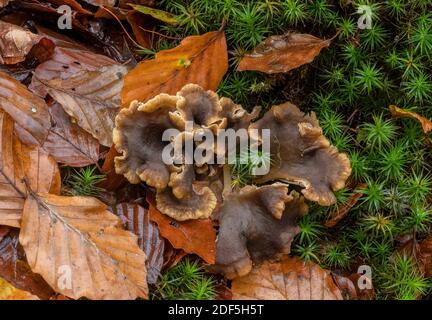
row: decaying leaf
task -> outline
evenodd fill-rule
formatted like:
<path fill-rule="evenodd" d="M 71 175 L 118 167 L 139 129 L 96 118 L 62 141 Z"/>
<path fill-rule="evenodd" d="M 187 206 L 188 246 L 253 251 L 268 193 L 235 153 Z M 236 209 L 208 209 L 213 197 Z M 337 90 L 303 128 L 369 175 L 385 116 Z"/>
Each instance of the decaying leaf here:
<path fill-rule="evenodd" d="M 70 117 L 66 114 L 58 103 L 54 103 L 50 108 L 46 105 L 45 101 L 30 91 L 19 82 L 5 74 L 0 73 L 0 108 L 7 112 L 13 119 L 16 123 L 15 128 L 17 134 L 22 141 L 31 146 L 38 146 L 42 148 L 52 155 L 56 161 L 71 166 L 84 166 L 97 162 L 99 155 L 99 143 L 93 137 L 71 121 Z"/>
<path fill-rule="evenodd" d="M 356 192 L 350 196 L 348 200 L 330 212 L 329 217 L 325 223 L 325 226 L 329 228 L 333 227 L 348 214 L 350 210 L 354 207 L 363 195 L 364 194 L 360 192 Z M 365 183 L 361 183 L 357 185 L 356 190 L 360 190 L 365 188 L 367 186 Z"/>
<path fill-rule="evenodd" d="M 119 93 L 123 84 L 123 77 L 126 72 L 126 67 L 119 65 L 105 66 L 96 71 L 82 71 L 67 79 L 53 79 L 48 81 L 35 77 L 46 86 L 47 91 L 56 101 L 60 103 L 65 111 L 76 120 L 79 126 L 91 134 L 103 145 L 108 146 L 112 146 L 112 130 L 114 126 L 114 119 L 120 104 Z"/>
<path fill-rule="evenodd" d="M 24 140 L 33 144 L 37 144 L 42 145 L 48 135 L 49 130 L 51 126 L 50 116 L 45 101 L 32 93 L 22 84 L 6 74 L 2 72 L 0 74 L 0 108 L 9 114 L 19 126 L 27 132 L 26 138 L 19 136 Z"/>
<path fill-rule="evenodd" d="M 88 133 L 82 129 L 75 123 L 72 120 L 58 103 L 54 103 L 49 109 L 52 121 L 52 126 L 50 129 L 46 140 L 42 146 L 49 154 L 53 156 L 56 161 L 72 167 L 80 167 L 96 163 L 99 158 L 99 142 Z"/>
<path fill-rule="evenodd" d="M 83 297 L 94 299 L 134 299 L 138 297 L 147 298 L 148 292 L 146 279 L 145 254 L 139 247 L 137 243 L 137 237 L 131 233 L 122 229 L 120 219 L 107 210 L 107 206 L 95 198 L 87 197 L 67 197 L 48 194 L 33 194 L 27 198 L 24 206 L 21 233 L 19 239 L 26 253 L 28 262 L 34 272 L 39 273 L 55 291 L 76 299 Z"/>
<path fill-rule="evenodd" d="M 430 236 L 425 239 L 419 243 L 419 250 L 420 256 L 419 258 L 421 266 L 425 276 L 427 277 L 431 277 L 432 275 L 432 236 Z"/>
<path fill-rule="evenodd" d="M 428 120 L 427 118 L 423 117 L 416 113 L 405 109 L 400 108 L 394 105 L 390 105 L 389 108 L 391 113 L 393 117 L 403 117 L 415 119 L 419 121 L 421 125 L 424 132 L 425 133 L 429 133 L 432 129 L 432 121 Z"/>
<path fill-rule="evenodd" d="M 233 299 L 283 300 L 342 300 L 342 296 L 329 271 L 322 269 L 317 265 L 309 262 L 304 262 L 295 257 L 284 256 L 279 262 L 265 262 L 261 265 L 256 267 L 246 276 L 235 279 L 232 283 L 232 287 Z"/>
<path fill-rule="evenodd" d="M 172 14 L 165 11 L 145 6 L 136 4 L 129 4 L 133 9 L 141 13 L 152 16 L 154 18 L 169 24 L 174 25 L 178 25 L 179 21 L 177 17 Z"/>
<path fill-rule="evenodd" d="M 186 253 L 196 254 L 209 264 L 213 264 L 215 261 L 215 249 L 216 233 L 213 227 L 212 221 L 209 219 L 199 219 L 180 222 L 173 219 L 159 212 L 154 206 L 154 201 L 150 200 L 150 220 L 153 221 L 158 225 L 161 235 L 169 241 L 174 248 L 183 249 Z"/>
<path fill-rule="evenodd" d="M 43 279 L 40 275 L 33 273 L 26 260 L 22 246 L 18 243 L 18 230 L 15 229 L 10 231 L 7 235 L 0 236 L 0 277 L 6 280 L 16 288 L 30 292 L 32 294 L 37 296 L 41 299 L 48 299 L 55 294 L 51 288 Z"/>
<path fill-rule="evenodd" d="M 27 55 L 34 45 L 38 43 L 41 37 L 35 34 L 16 25 L 5 22 L 0 20 L 0 64 L 15 64 L 24 61 Z"/>
<path fill-rule="evenodd" d="M 123 89 L 121 94 L 122 100 L 122 104 L 125 108 L 134 100 L 138 100 L 144 102 L 158 94 L 162 93 L 175 94 L 187 83 L 195 83 L 207 90 L 216 90 L 221 80 L 228 68 L 228 62 L 225 35 L 223 31 L 215 31 L 198 36 L 191 36 L 186 38 L 175 48 L 158 52 L 154 60 L 147 60 L 140 63 L 125 76 Z"/>
<path fill-rule="evenodd" d="M 35 296 L 28 292 L 18 289 L 14 287 L 6 281 L 0 278 L 0 300 L 40 300 Z"/>
<path fill-rule="evenodd" d="M 359 273 L 354 273 L 348 276 L 344 276 L 335 274 L 332 274 L 335 283 L 341 291 L 342 295 L 345 299 L 352 300 L 375 300 L 375 292 L 374 292 L 372 279 L 370 279 L 364 276 L 361 280 L 360 277 L 363 276 Z M 364 288 L 359 287 L 359 283 L 365 284 Z M 367 281 L 367 283 L 363 282 Z"/>
<path fill-rule="evenodd" d="M 300 66 L 311 62 L 320 52 L 324 48 L 330 46 L 330 40 L 323 40 L 308 34 L 301 34 L 290 32 L 286 34 L 271 36 L 267 38 L 249 53 L 242 58 L 237 69 L 238 71 L 255 70 L 270 74 L 275 73 L 287 72 Z"/>
<path fill-rule="evenodd" d="M 57 163 L 42 149 L 38 147 L 29 147 L 21 143 L 19 139 L 14 135 L 14 123 L 10 117 L 4 112 L 0 112 L 0 196 L 2 200 L 0 202 L 0 225 L 8 225 L 14 227 L 20 227 L 20 223 L 23 209 L 24 201 L 28 193 L 28 187 L 37 192 L 48 192 L 60 194 L 60 175 Z"/>
<path fill-rule="evenodd" d="M 119 216 L 128 231 L 129 230 L 138 236 L 138 246 L 146 253 L 147 282 L 150 284 L 154 284 L 157 280 L 164 263 L 164 252 L 165 244 L 164 240 L 160 235 L 159 229 L 156 224 L 150 221 L 150 215 L 147 209 L 137 204 L 125 203 L 120 203 L 114 208 L 114 213 Z"/>
<path fill-rule="evenodd" d="M 296 223 L 296 219 L 307 213 L 308 208 L 303 199 L 297 192 L 288 193 L 288 188 L 282 183 L 258 187 L 252 186 L 246 186 L 239 191 L 226 196 L 219 214 L 219 231 L 216 249 L 216 265 L 211 267 L 212 271 L 222 273 L 229 279 L 246 275 L 251 271 L 253 262 L 260 262 L 266 259 L 273 258 L 279 254 L 286 254 L 290 252 L 291 243 L 295 235 L 300 231 Z"/>

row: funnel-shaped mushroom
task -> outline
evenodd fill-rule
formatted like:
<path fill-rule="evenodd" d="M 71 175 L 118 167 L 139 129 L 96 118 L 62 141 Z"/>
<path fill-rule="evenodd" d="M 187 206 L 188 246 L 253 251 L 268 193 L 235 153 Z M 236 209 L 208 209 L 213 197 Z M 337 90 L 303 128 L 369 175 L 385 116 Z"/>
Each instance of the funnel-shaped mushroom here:
<path fill-rule="evenodd" d="M 299 230 L 295 223 L 297 217 L 304 215 L 307 211 L 307 206 L 301 196 L 294 191 L 287 195 L 288 187 L 282 184 L 274 184 L 260 187 L 248 186 L 243 188 L 237 193 L 233 193 L 226 198 L 219 214 L 219 222 L 220 226 L 216 249 L 216 266 L 209 267 L 211 271 L 223 273 L 229 279 L 245 275 L 250 272 L 253 262 L 258 262 L 266 258 L 272 257 L 280 253 L 289 253 L 292 240 Z"/>
<path fill-rule="evenodd" d="M 145 103 L 135 101 L 127 108 L 120 111 L 116 118 L 116 126 L 113 132 L 113 139 L 116 149 L 122 155 L 115 158 L 115 165 L 117 174 L 123 174 L 132 183 L 137 183 L 144 181 L 150 186 L 160 189 L 166 188 L 170 179 L 170 168 L 162 160 L 162 152 L 164 148 L 169 142 L 161 140 L 165 129 L 175 128 L 174 127 L 169 117 L 169 112 L 174 111 L 178 98 L 171 95 L 161 94 Z"/>
<path fill-rule="evenodd" d="M 351 172 L 350 162 L 346 154 L 340 153 L 323 135 L 317 119 L 313 112 L 309 115 L 305 115 L 294 104 L 286 103 L 271 108 L 261 119 L 251 125 L 248 129 L 270 129 L 271 139 L 271 151 L 273 164 L 269 173 L 257 178 L 256 182 L 261 183 L 278 180 L 300 185 L 305 188 L 301 191 L 307 199 L 317 202 L 321 205 L 330 205 L 336 201 L 333 192 L 343 188 Z"/>

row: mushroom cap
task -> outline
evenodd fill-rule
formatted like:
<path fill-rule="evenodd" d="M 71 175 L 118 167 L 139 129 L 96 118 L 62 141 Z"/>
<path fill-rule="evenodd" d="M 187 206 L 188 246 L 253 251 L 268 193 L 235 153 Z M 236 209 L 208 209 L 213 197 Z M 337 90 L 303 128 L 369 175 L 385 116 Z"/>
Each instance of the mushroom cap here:
<path fill-rule="evenodd" d="M 296 219 L 307 212 L 307 206 L 304 202 L 304 198 L 294 191 L 288 194 L 288 187 L 280 182 L 275 184 L 258 187 L 254 186 L 248 186 L 243 188 L 238 192 L 227 196 L 219 213 L 219 233 L 216 246 L 216 265 L 210 267 L 211 271 L 223 273 L 229 279 L 245 275 L 250 272 L 253 262 L 259 262 L 265 259 L 273 257 L 281 253 L 289 253 L 292 240 L 299 230 L 295 223 Z"/>
<path fill-rule="evenodd" d="M 187 197 L 180 199 L 175 196 L 171 188 L 167 188 L 163 190 L 157 190 L 156 198 L 157 208 L 159 211 L 179 221 L 182 221 L 192 219 L 202 219 L 210 217 L 217 204 L 217 199 L 215 195 L 212 191 L 206 184 L 197 181 L 192 184 L 192 193 Z"/>
<path fill-rule="evenodd" d="M 175 110 L 176 105 L 178 98 L 165 94 L 161 94 L 145 103 L 141 103 L 137 101 L 133 101 L 128 108 L 122 109 L 116 117 L 115 122 L 115 127 L 113 131 L 113 139 L 116 149 L 121 155 L 115 158 L 115 166 L 117 174 L 123 174 L 131 183 L 135 184 L 144 181 L 150 186 L 160 189 L 167 188 L 170 177 L 170 167 L 163 162 L 162 157 L 162 151 L 169 141 L 162 141 L 162 136 L 164 131 L 174 127 L 169 117 L 169 112 Z"/>
<path fill-rule="evenodd" d="M 226 127 L 231 128 L 235 130 L 242 129 L 247 129 L 252 121 L 258 117 L 262 107 L 255 107 L 250 114 L 240 105 L 234 103 L 231 99 L 224 97 L 220 98 L 221 112 L 221 116 L 227 119 L 227 123 Z"/>
<path fill-rule="evenodd" d="M 334 203 L 336 199 L 333 192 L 343 188 L 351 172 L 350 162 L 347 155 L 338 151 L 323 135 L 315 114 L 306 115 L 290 102 L 280 105 L 274 106 L 259 120 L 251 125 L 248 129 L 270 129 L 271 141 L 272 166 L 268 174 L 256 178 L 256 183 L 263 183 L 276 180 L 296 184 L 305 188 L 301 192 L 308 199 L 317 202 L 321 205 L 329 205 Z"/>
<path fill-rule="evenodd" d="M 218 96 L 216 93 L 210 90 L 207 91 L 198 85 L 194 84 L 186 84 L 177 94 L 178 99 L 177 106 L 177 111 L 171 112 L 170 116 L 173 122 L 181 130 L 186 130 L 186 122 L 193 122 L 193 129 L 202 128 L 208 128 L 215 132 L 217 129 L 226 127 L 226 119 L 220 117 L 221 107 Z"/>

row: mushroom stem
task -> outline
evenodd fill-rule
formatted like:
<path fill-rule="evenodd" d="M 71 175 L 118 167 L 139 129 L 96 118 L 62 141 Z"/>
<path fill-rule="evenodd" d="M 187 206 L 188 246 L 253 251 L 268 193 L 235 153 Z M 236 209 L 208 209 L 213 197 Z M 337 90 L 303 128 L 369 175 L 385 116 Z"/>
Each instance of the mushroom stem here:
<path fill-rule="evenodd" d="M 222 195 L 224 197 L 231 193 L 232 189 L 232 181 L 231 172 L 229 164 L 225 164 L 223 167 L 223 174 L 224 186 Z"/>

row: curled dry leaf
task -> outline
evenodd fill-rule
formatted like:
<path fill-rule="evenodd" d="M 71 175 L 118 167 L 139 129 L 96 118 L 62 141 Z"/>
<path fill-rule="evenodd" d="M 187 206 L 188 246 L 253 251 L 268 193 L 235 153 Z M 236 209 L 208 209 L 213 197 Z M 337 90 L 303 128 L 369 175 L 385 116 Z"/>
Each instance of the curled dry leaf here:
<path fill-rule="evenodd" d="M 216 249 L 216 265 L 211 267 L 212 271 L 222 273 L 229 279 L 248 274 L 252 268 L 252 262 L 259 262 L 265 259 L 271 258 L 281 253 L 285 254 L 290 252 L 291 243 L 295 235 L 299 232 L 299 228 L 296 224 L 296 219 L 307 213 L 308 208 L 304 201 L 304 198 L 294 191 L 288 195 L 288 188 L 282 184 L 275 184 L 260 187 L 246 186 L 237 193 L 230 194 L 225 199 L 219 215 L 219 231 Z"/>
<path fill-rule="evenodd" d="M 54 103 L 50 108 L 46 105 L 45 101 L 30 91 L 20 83 L 14 79 L 3 73 L 0 73 L 0 108 L 7 112 L 11 116 L 15 122 L 15 130 L 20 139 L 28 145 L 34 146 L 38 146 L 47 151 L 58 162 L 71 166 L 84 166 L 97 162 L 99 157 L 98 151 L 99 147 L 99 142 L 73 122 L 58 103 Z"/>
<path fill-rule="evenodd" d="M 117 113 L 120 104 L 119 93 L 123 84 L 123 77 L 126 73 L 126 67 L 114 64 L 115 65 L 105 66 L 96 71 L 82 71 L 66 79 L 54 79 L 46 81 L 37 77 L 37 73 L 33 76 L 46 87 L 47 91 L 56 101 L 60 103 L 65 111 L 76 120 L 79 126 L 91 134 L 103 145 L 108 146 L 112 146 L 112 130 L 114 126 L 114 119 Z"/>
<path fill-rule="evenodd" d="M 311 62 L 320 52 L 324 48 L 329 46 L 331 40 L 323 40 L 308 34 L 301 34 L 290 32 L 286 34 L 271 36 L 267 38 L 249 53 L 245 54 L 238 66 L 237 71 L 255 70 L 270 74 L 275 73 L 287 72 L 300 66 Z"/>
<path fill-rule="evenodd" d="M 156 224 L 150 221 L 150 215 L 147 209 L 137 204 L 124 203 L 120 203 L 113 210 L 116 215 L 120 217 L 127 230 L 133 232 L 138 238 L 138 246 L 146 253 L 147 282 L 150 284 L 155 284 L 162 268 L 164 263 L 164 252 L 165 244 L 164 240 L 160 235 L 159 229 Z"/>
<path fill-rule="evenodd" d="M 183 222 L 177 221 L 159 212 L 154 206 L 154 200 L 149 199 L 150 207 L 150 220 L 154 221 L 158 225 L 161 235 L 170 242 L 173 247 L 178 249 L 182 249 L 186 252 L 192 254 L 196 254 L 209 264 L 213 264 L 215 261 L 215 249 L 216 233 L 213 227 L 212 221 L 209 219 L 201 219 L 185 221 Z"/>
<path fill-rule="evenodd" d="M 0 64 L 15 64 L 21 62 L 25 60 L 27 55 L 34 45 L 38 43 L 41 37 L 27 30 L 16 25 L 5 22 L 0 20 Z"/>
<path fill-rule="evenodd" d="M 270 129 L 271 157 L 273 161 L 269 173 L 256 179 L 258 183 L 279 180 L 299 185 L 305 188 L 301 191 L 308 200 L 316 201 L 321 205 L 329 205 L 337 201 L 333 192 L 343 188 L 351 172 L 350 162 L 346 153 L 340 153 L 324 136 L 314 112 L 307 116 L 294 105 L 289 102 L 281 105 L 273 106 L 262 118 L 251 125 L 248 130 L 257 129 L 261 132 L 262 129 Z M 261 133 L 257 139 L 262 138 Z"/>
<path fill-rule="evenodd" d="M 345 299 L 354 300 L 375 300 L 375 293 L 373 288 L 373 284 L 371 279 L 367 278 L 359 279 L 362 275 L 358 273 L 354 273 L 347 277 L 335 274 L 332 274 L 334 280 L 336 285 L 337 285 Z M 368 281 L 369 287 L 370 289 L 365 288 L 361 289 L 358 283 Z"/>
<path fill-rule="evenodd" d="M 34 272 L 40 273 L 47 283 L 57 292 L 76 299 L 83 297 L 94 299 L 134 299 L 138 297 L 147 298 L 148 294 L 145 263 L 145 254 L 139 247 L 137 243 L 137 237 L 131 233 L 122 229 L 120 219 L 107 210 L 107 206 L 95 198 L 87 197 L 67 197 L 48 194 L 33 194 L 27 198 L 24 207 L 21 232 L 19 238 L 27 257 L 28 262 Z M 69 281 L 61 276 L 65 274 L 70 275 Z"/>
<path fill-rule="evenodd" d="M 393 117 L 403 117 L 415 119 L 419 121 L 421 125 L 424 132 L 425 133 L 429 133 L 432 129 L 432 121 L 428 120 L 427 118 L 423 117 L 416 113 L 405 109 L 400 108 L 394 105 L 390 105 L 389 108 L 391 113 Z"/>
<path fill-rule="evenodd" d="M 0 278 L 0 300 L 39 300 L 39 298 L 35 296 L 28 292 L 18 289 L 14 287 L 6 281 Z"/>
<path fill-rule="evenodd" d="M 19 139 L 14 135 L 14 123 L 10 117 L 5 113 L 0 111 L 0 184 L 0 196 L 2 200 L 0 202 L 0 225 L 6 225 L 14 227 L 20 227 L 24 201 L 28 193 L 28 187 L 37 192 L 48 192 L 59 194 L 61 185 L 58 166 L 54 159 L 48 155 L 49 154 L 39 147 L 29 147 L 21 143 Z"/>
<path fill-rule="evenodd" d="M 37 296 L 41 299 L 48 299 L 55 294 L 51 288 L 43 279 L 40 275 L 33 273 L 26 260 L 22 246 L 18 243 L 18 230 L 11 230 L 8 234 L 0 237 L 0 277 L 6 280 L 16 288 L 30 292 L 32 294 Z"/>
<path fill-rule="evenodd" d="M 317 265 L 309 262 L 304 262 L 295 257 L 284 256 L 279 262 L 265 262 L 261 265 L 256 267 L 246 276 L 235 279 L 232 283 L 232 287 L 233 299 L 284 300 L 342 300 L 342 296 L 329 271 L 322 269 Z"/>
<path fill-rule="evenodd" d="M 339 221 L 346 217 L 349 212 L 357 203 L 363 195 L 364 194 L 360 192 L 356 192 L 350 196 L 348 200 L 330 212 L 329 217 L 325 223 L 324 225 L 329 228 L 336 226 Z M 365 188 L 368 185 L 364 183 L 361 183 L 357 185 L 356 190 L 360 190 Z"/>
<path fill-rule="evenodd" d="M 121 95 L 122 99 L 122 105 L 128 107 L 133 100 L 146 101 L 160 93 L 176 94 L 186 83 L 195 83 L 206 89 L 216 90 L 220 82 L 228 68 L 228 62 L 225 35 L 223 31 L 215 31 L 198 36 L 191 36 L 186 38 L 175 48 L 158 52 L 153 60 L 147 60 L 140 63 L 125 76 L 125 80 Z"/>
<path fill-rule="evenodd" d="M 432 236 L 429 236 L 429 237 L 420 242 L 419 246 L 420 258 L 420 262 L 423 267 L 422 268 L 426 277 L 431 277 L 432 275 Z"/>

